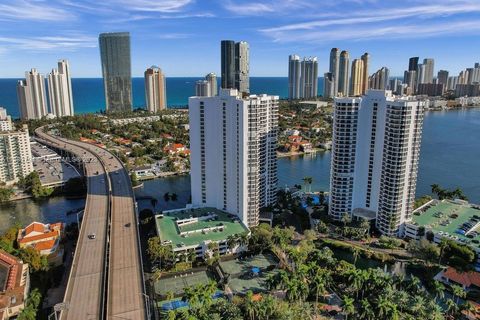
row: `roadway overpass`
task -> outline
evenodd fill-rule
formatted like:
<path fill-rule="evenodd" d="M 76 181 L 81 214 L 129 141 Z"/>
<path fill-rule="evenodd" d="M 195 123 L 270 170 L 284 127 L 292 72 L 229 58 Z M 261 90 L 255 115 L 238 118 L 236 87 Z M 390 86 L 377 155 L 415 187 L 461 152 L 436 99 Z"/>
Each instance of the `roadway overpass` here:
<path fill-rule="evenodd" d="M 68 282 L 60 318 L 70 320 L 109 319 L 146 319 L 149 311 L 145 293 L 138 227 L 134 195 L 128 174 L 120 160 L 106 150 L 90 144 L 64 139 L 47 133 L 40 127 L 35 132 L 38 139 L 53 148 L 82 160 L 87 182 L 88 191 L 83 220 Z M 91 239 L 94 233 L 96 239 Z"/>

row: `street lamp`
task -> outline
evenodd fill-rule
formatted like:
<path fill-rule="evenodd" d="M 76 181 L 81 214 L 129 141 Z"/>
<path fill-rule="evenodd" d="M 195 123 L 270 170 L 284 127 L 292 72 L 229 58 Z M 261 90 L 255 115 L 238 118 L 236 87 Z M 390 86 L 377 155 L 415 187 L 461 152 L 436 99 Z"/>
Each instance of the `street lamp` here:
<path fill-rule="evenodd" d="M 150 320 L 151 320 L 150 309 L 150 298 L 147 294 L 143 293 L 138 293 L 141 295 L 145 297 L 146 304 L 147 308 L 147 319 Z"/>

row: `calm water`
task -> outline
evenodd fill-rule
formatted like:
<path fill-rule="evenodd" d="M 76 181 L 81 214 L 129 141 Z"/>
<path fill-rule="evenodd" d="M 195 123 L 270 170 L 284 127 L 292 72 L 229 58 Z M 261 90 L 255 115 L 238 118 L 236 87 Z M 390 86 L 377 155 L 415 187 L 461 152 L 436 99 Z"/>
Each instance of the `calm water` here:
<path fill-rule="evenodd" d="M 90 113 L 105 110 L 105 101 L 103 89 L 103 80 L 100 78 L 74 78 L 72 81 L 72 87 L 75 113 Z M 167 78 L 167 104 L 171 107 L 185 107 L 188 103 L 188 97 L 195 95 L 195 81 L 203 78 L 190 77 L 186 78 L 176 77 L 178 78 Z M 282 98 L 286 98 L 288 94 L 288 78 L 284 77 L 250 77 L 251 92 L 256 94 L 265 93 L 273 95 L 278 95 Z M 19 79 L 0 79 L 0 106 L 5 107 L 10 115 L 14 118 L 19 118 L 18 103 L 16 93 L 16 84 Z M 135 108 L 143 108 L 145 104 L 144 78 L 132 78 L 132 84 L 133 104 Z M 318 83 L 320 95 L 323 91 L 323 78 L 320 78 Z"/>
<path fill-rule="evenodd" d="M 480 203 L 480 109 L 465 110 L 442 112 L 433 112 L 426 114 L 424 125 L 417 191 L 417 196 L 430 194 L 430 185 L 436 183 L 444 187 L 452 188 L 461 187 L 472 203 Z M 67 221 L 75 221 L 75 215 L 65 216 L 66 212 L 84 205 L 84 200 L 69 200 L 59 197 L 43 202 L 35 202 L 31 200 L 22 200 L 6 205 L 0 206 L 0 233 L 16 222 L 26 224 L 34 220 L 53 222 L 58 220 Z M 329 190 L 330 152 L 310 156 L 290 158 L 282 158 L 278 160 L 279 187 L 296 184 L 302 184 L 303 177 L 308 176 L 313 177 L 312 190 Z M 146 181 L 143 187 L 135 190 L 137 197 L 154 197 L 159 200 L 155 210 L 163 210 L 183 207 L 189 201 L 190 189 L 190 181 L 189 176 L 178 176 L 155 180 Z M 178 194 L 178 200 L 165 202 L 162 196 L 167 192 Z M 151 201 L 147 200 L 139 200 L 139 209 L 151 208 Z"/>

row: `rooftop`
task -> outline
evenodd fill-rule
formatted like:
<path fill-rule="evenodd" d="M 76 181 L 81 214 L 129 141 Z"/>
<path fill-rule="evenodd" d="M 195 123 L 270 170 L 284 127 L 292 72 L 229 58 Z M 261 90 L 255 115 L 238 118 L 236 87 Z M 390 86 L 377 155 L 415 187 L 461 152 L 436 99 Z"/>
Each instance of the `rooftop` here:
<path fill-rule="evenodd" d="M 430 229 L 442 235 L 448 235 L 454 240 L 458 240 L 475 248 L 480 250 L 480 234 L 478 224 L 480 221 L 480 208 L 471 204 L 457 202 L 446 200 L 434 202 L 423 210 L 414 212 L 412 216 L 412 222 L 417 225 Z M 472 227 L 467 229 L 467 235 L 461 230 L 468 222 Z"/>
<path fill-rule="evenodd" d="M 205 241 L 219 241 L 224 240 L 228 237 L 235 234 L 240 234 L 244 232 L 248 232 L 248 230 L 235 216 L 214 208 L 197 208 L 193 209 L 185 209 L 167 212 L 156 217 L 156 221 L 157 231 L 162 241 L 171 241 L 174 248 L 183 246 L 197 245 Z M 178 224 L 176 221 L 193 218 L 207 219 L 206 220 L 192 221 Z M 189 233 L 184 235 L 180 233 Z"/>

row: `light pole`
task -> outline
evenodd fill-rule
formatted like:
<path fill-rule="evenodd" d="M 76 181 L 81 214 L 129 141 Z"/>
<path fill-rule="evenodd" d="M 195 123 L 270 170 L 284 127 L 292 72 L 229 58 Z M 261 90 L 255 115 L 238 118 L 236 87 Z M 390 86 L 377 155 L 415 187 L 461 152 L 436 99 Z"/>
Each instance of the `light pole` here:
<path fill-rule="evenodd" d="M 145 299 L 145 300 L 147 308 L 147 319 L 150 320 L 151 320 L 150 309 L 150 298 L 147 294 L 143 293 L 138 293 L 146 298 Z"/>

